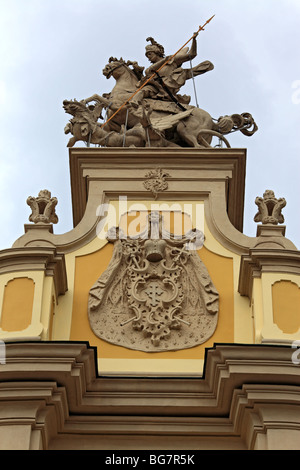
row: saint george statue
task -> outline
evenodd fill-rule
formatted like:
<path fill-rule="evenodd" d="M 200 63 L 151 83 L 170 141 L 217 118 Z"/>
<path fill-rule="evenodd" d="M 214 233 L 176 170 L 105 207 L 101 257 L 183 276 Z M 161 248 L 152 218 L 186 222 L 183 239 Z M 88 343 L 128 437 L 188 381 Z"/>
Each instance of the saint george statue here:
<path fill-rule="evenodd" d="M 113 77 L 116 82 L 111 92 L 101 95 L 95 94 L 83 100 L 65 100 L 63 104 L 65 111 L 73 116 L 65 128 L 65 133 L 72 133 L 68 146 L 72 147 L 78 141 L 85 141 L 87 145 L 94 144 L 99 146 L 116 147 L 128 146 L 141 147 L 186 147 L 211 148 L 213 137 L 217 137 L 222 144 L 231 147 L 225 136 L 237 130 L 250 137 L 257 131 L 257 126 L 250 113 L 226 115 L 214 120 L 207 111 L 190 104 L 191 97 L 178 93 L 187 81 L 214 69 L 214 65 L 208 59 L 192 67 L 191 62 L 197 55 L 197 33 L 193 33 L 191 47 L 182 47 L 176 54 L 165 56 L 164 47 L 151 37 L 146 38 L 149 43 L 146 47 L 145 54 L 151 64 L 146 70 L 135 61 L 127 61 L 111 57 L 102 72 L 107 79 Z M 185 69 L 182 65 L 189 61 L 191 65 Z M 103 108 L 106 113 L 105 120 L 102 115 Z"/>

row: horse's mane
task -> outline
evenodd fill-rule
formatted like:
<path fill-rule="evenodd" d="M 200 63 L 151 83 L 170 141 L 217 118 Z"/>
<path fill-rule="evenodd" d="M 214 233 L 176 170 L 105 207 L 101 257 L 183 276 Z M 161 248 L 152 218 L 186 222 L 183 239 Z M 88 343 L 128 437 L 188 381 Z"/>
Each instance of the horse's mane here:
<path fill-rule="evenodd" d="M 122 58 L 118 59 L 114 57 L 110 57 L 109 59 L 109 63 L 116 62 L 126 66 L 131 73 L 134 73 L 135 77 L 140 81 L 143 76 L 144 67 L 140 66 L 139 65 L 136 61 L 129 61 L 131 60 L 126 61 L 121 57 Z"/>

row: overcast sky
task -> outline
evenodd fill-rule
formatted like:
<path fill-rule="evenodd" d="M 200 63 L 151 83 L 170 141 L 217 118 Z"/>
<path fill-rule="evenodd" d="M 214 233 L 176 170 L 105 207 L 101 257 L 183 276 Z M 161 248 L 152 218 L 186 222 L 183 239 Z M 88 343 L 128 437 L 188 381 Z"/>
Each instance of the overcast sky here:
<path fill-rule="evenodd" d="M 252 220 L 256 212 L 255 197 L 262 196 L 266 189 L 274 189 L 276 197 L 286 197 L 287 205 L 283 211 L 287 228 L 286 235 L 300 249 L 300 180 L 300 62 L 299 58 L 300 34 L 300 0 L 162 0 L 25 0 L 0 0 L 0 196 L 1 216 L 0 249 L 9 248 L 23 233 L 31 211 L 26 202 L 28 195 L 36 196 L 41 189 L 49 189 L 58 200 L 57 213 L 60 221 L 54 228 L 54 233 L 65 233 L 73 228 L 67 143 L 70 137 L 64 134 L 64 128 L 70 117 L 62 110 L 63 99 L 83 99 L 93 94 L 109 92 L 114 85 L 113 77 L 109 80 L 102 76 L 102 70 L 111 55 L 137 61 L 144 66 L 150 65 L 144 55 L 147 36 L 152 36 L 165 47 L 166 54 L 174 54 L 207 19 L 214 15 L 214 19 L 198 37 L 198 55 L 193 64 L 209 59 L 215 66 L 214 70 L 196 79 L 198 105 L 216 118 L 225 114 L 249 112 L 254 116 L 260 130 L 251 138 L 236 133 L 229 137 L 232 147 L 247 148 L 247 169 L 244 226 L 244 234 L 255 237 L 257 224 Z M 193 89 L 191 83 L 181 91 L 191 95 L 195 104 Z"/>

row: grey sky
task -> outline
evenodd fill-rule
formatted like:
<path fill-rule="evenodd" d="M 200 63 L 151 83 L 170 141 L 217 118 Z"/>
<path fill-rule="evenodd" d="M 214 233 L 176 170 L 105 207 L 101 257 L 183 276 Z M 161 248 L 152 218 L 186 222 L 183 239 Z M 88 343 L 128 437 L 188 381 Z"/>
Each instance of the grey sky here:
<path fill-rule="evenodd" d="M 239 133 L 230 136 L 231 146 L 247 148 L 247 169 L 244 230 L 245 235 L 256 236 L 256 223 L 252 220 L 257 210 L 254 200 L 267 189 L 274 189 L 276 197 L 286 197 L 287 205 L 283 212 L 287 228 L 286 235 L 300 249 L 300 181 L 300 65 L 298 48 L 300 43 L 300 0 L 252 0 L 248 2 L 237 0 L 151 0 L 106 1 L 99 0 L 0 0 L 0 194 L 1 216 L 0 249 L 8 248 L 22 235 L 30 213 L 26 200 L 29 195 L 36 196 L 41 189 L 49 189 L 59 200 L 57 211 L 59 222 L 54 228 L 54 233 L 64 233 L 72 229 L 72 216 L 67 143 L 69 136 L 64 135 L 64 128 L 70 117 L 62 110 L 63 99 L 83 99 L 95 93 L 109 92 L 114 84 L 113 79 L 106 80 L 101 71 L 110 56 L 136 60 L 142 65 L 148 65 L 144 52 L 147 37 L 152 36 L 164 46 L 167 54 L 175 53 L 209 17 L 215 14 L 215 18 L 198 37 L 198 61 L 211 60 L 214 64 L 214 70 L 196 79 L 198 104 L 216 118 L 225 114 L 251 112 L 260 129 L 251 139 Z M 183 92 L 191 95 L 195 104 L 191 82 Z"/>

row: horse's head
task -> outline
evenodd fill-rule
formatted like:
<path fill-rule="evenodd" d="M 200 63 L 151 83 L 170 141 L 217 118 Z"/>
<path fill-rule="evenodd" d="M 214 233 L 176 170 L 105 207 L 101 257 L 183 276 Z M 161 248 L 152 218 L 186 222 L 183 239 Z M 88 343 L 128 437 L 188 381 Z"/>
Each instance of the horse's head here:
<path fill-rule="evenodd" d="M 103 75 L 108 79 L 113 75 L 113 73 L 123 65 L 124 65 L 124 61 L 120 59 L 120 60 L 111 57 L 109 60 L 108 64 L 104 67 L 103 71 Z"/>
<path fill-rule="evenodd" d="M 144 68 L 139 66 L 137 62 L 125 61 L 121 58 L 119 59 L 112 57 L 110 57 L 108 64 L 104 67 L 103 71 L 103 75 L 108 79 L 112 76 L 116 78 L 125 73 L 133 74 L 137 80 L 140 80 L 142 76 Z"/>

